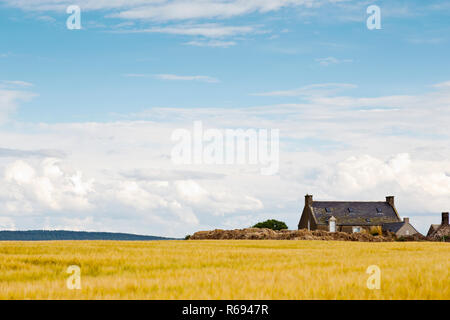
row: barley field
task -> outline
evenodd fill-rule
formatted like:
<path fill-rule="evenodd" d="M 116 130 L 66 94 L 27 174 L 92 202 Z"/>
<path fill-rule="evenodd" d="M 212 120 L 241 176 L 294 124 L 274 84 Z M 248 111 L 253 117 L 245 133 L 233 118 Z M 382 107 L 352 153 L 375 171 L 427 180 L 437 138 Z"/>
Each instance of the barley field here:
<path fill-rule="evenodd" d="M 260 240 L 191 240 L 187 241 L 159 241 L 137 242 L 97 241 L 13 242 L 0 242 L 0 299 L 450 299 L 450 243 L 407 242 L 371 243 L 324 241 Z M 79 265 L 81 273 L 80 277 L 81 289 L 68 289 L 67 280 L 71 275 L 66 272 L 69 265 Z M 380 289 L 368 289 L 367 282 L 370 275 L 365 272 L 370 265 L 377 265 L 381 270 Z"/>

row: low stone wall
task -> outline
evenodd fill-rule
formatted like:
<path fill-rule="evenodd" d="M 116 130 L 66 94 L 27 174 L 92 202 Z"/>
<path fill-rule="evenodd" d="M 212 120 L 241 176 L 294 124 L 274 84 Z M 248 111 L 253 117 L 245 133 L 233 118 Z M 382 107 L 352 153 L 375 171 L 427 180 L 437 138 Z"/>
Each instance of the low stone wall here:
<path fill-rule="evenodd" d="M 282 240 L 329 240 L 350 241 L 373 242 L 381 242 L 394 241 L 393 236 L 375 236 L 365 233 L 356 233 L 334 232 L 335 233 L 320 230 L 310 231 L 306 229 L 298 230 L 284 230 L 276 231 L 265 228 L 248 228 L 246 229 L 225 230 L 217 229 L 209 231 L 199 231 L 193 234 L 190 239 L 195 240 L 218 239 L 236 239 L 259 240 L 265 239 Z"/>

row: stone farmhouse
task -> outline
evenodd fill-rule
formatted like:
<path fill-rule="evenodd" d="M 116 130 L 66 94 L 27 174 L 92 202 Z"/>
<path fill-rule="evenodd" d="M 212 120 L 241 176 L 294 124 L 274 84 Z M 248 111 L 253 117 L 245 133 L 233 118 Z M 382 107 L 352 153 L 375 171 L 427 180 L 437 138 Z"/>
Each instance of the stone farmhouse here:
<path fill-rule="evenodd" d="M 447 212 L 443 212 L 442 215 L 442 221 L 440 225 L 438 224 L 432 224 L 427 234 L 428 238 L 436 240 L 440 240 L 445 237 L 449 238 L 450 236 L 449 214 L 448 212 Z"/>
<path fill-rule="evenodd" d="M 416 229 L 411 225 L 408 218 L 401 220 L 394 203 L 394 196 L 387 196 L 385 201 L 314 201 L 312 195 L 306 195 L 304 208 L 298 225 L 298 229 L 318 230 L 323 230 L 331 232 L 346 232 L 350 233 L 357 232 L 376 232 L 380 234 L 384 231 L 392 232 L 399 236 L 413 235 L 418 233 Z"/>

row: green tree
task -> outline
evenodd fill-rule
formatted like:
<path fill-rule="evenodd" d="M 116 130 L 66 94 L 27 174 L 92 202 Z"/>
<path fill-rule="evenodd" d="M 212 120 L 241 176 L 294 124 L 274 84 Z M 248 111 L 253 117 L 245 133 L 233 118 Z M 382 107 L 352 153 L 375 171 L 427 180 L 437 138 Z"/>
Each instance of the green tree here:
<path fill-rule="evenodd" d="M 268 228 L 273 230 L 277 230 L 288 229 L 287 225 L 284 222 L 273 219 L 270 219 L 263 222 L 260 222 L 254 225 L 253 228 Z"/>

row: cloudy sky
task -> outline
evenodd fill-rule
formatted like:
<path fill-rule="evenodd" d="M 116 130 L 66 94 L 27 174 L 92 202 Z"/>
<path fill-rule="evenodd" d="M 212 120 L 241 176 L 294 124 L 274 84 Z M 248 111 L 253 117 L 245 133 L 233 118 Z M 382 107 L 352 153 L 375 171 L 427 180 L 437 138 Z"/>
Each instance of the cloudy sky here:
<path fill-rule="evenodd" d="M 431 223 L 440 223 L 440 212 L 450 210 L 450 6 L 447 1 L 258 0 L 70 0 L 0 0 L 0 186 L 0 230 L 59 229 L 113 231 L 180 237 L 198 230 L 217 228 L 243 228 L 267 218 L 285 220 L 290 228 L 296 228 L 307 192 L 322 200 L 383 200 L 386 195 L 395 195 L 400 216 L 408 216 L 420 231 L 425 232 Z M 193 121 L 202 121 L 206 128 L 280 129 L 280 165 L 278 174 L 265 176 L 256 165 L 174 165 L 170 158 L 172 147 L 171 135 L 176 128 L 192 129 Z M 68 30 L 66 8 L 77 3 L 81 9 L 81 30 Z M 374 3 L 381 8 L 381 29 L 368 30 L 366 8 Z"/>

